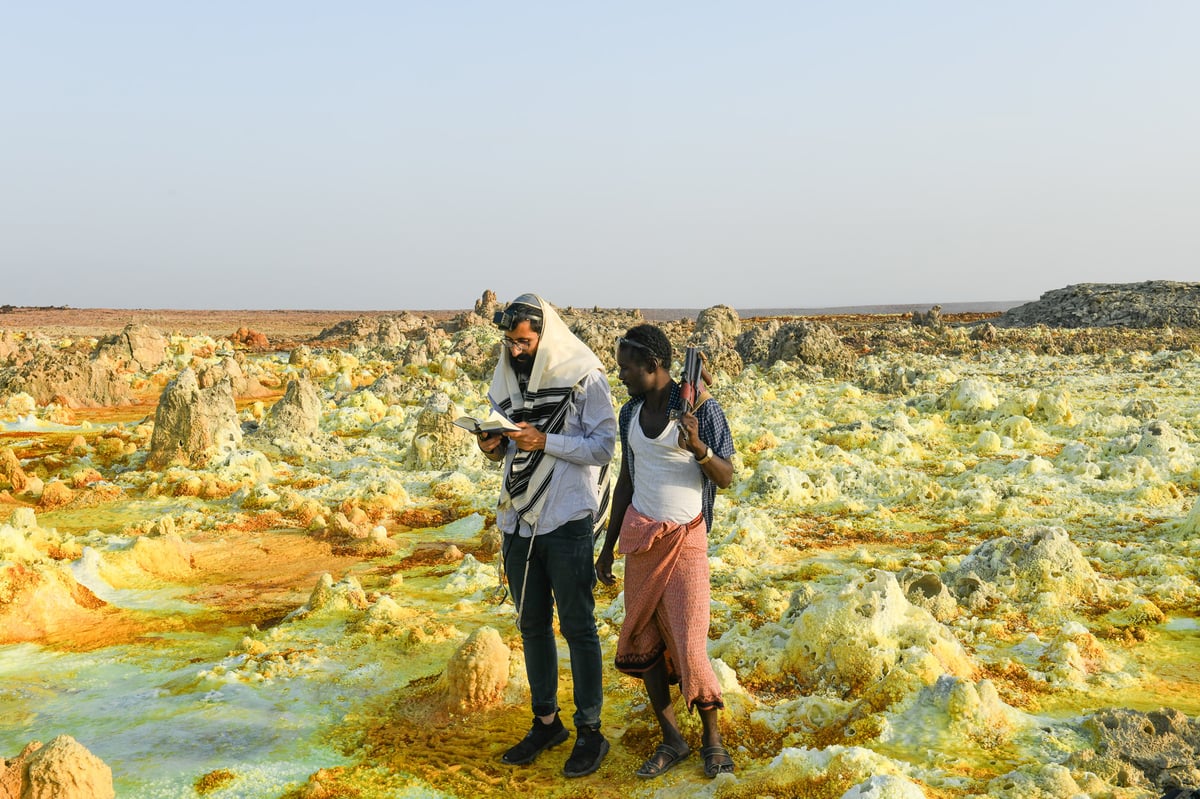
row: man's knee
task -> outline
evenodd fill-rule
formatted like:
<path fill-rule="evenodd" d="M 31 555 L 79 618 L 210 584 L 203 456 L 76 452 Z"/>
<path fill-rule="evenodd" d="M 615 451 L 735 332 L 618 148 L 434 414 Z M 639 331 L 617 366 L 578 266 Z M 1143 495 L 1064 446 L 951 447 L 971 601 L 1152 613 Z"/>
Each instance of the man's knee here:
<path fill-rule="evenodd" d="M 554 635 L 552 614 L 539 611 L 542 609 L 524 608 L 521 613 L 518 628 L 523 638 L 550 638 Z"/>
<path fill-rule="evenodd" d="M 598 633 L 594 618 L 589 615 L 586 619 L 582 618 L 578 619 L 567 620 L 560 618 L 560 628 L 564 639 L 570 642 L 589 642 L 593 640 L 598 640 Z"/>

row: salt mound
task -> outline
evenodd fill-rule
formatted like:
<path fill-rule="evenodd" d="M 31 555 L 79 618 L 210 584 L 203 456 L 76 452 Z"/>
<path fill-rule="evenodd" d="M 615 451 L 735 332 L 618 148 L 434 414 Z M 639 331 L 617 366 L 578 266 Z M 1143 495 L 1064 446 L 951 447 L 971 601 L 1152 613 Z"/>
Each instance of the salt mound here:
<path fill-rule="evenodd" d="M 417 418 L 416 429 L 407 463 L 414 468 L 424 470 L 447 470 L 455 468 L 478 449 L 471 434 L 453 424 L 458 415 L 458 410 L 444 392 L 436 392 L 428 398 Z"/>
<path fill-rule="evenodd" d="M 140 569 L 148 573 L 167 579 L 184 579 L 193 573 L 191 547 L 178 533 L 169 533 L 160 537 L 150 536 L 139 536 L 134 542 L 133 546 L 127 551 Z"/>
<path fill-rule="evenodd" d="M 862 694 L 866 689 L 893 692 L 892 699 L 899 699 L 946 674 L 968 677 L 975 671 L 968 655 L 952 634 L 928 612 L 909 603 L 894 574 L 873 568 L 864 576 L 850 582 L 836 593 L 816 597 L 794 618 L 781 663 L 783 670 L 793 675 L 806 689 L 833 692 L 841 696 Z"/>
<path fill-rule="evenodd" d="M 838 496 L 838 488 L 835 481 L 825 480 L 818 484 L 804 471 L 794 466 L 777 462 L 772 459 L 763 459 L 757 465 L 754 473 L 748 481 L 748 489 L 762 501 L 776 507 L 801 507 L 815 503 L 833 500 Z"/>
<path fill-rule="evenodd" d="M 937 574 L 919 569 L 906 568 L 896 575 L 908 599 L 915 605 L 928 611 L 940 622 L 946 622 L 956 617 L 959 612 L 959 606 L 947 587 Z"/>
<path fill-rule="evenodd" d="M 925 799 L 925 794 L 918 785 L 902 777 L 891 775 L 878 775 L 870 778 L 866 781 L 855 786 L 843 794 L 841 799 Z"/>
<path fill-rule="evenodd" d="M 400 314 L 375 317 L 360 317 L 343 321 L 321 331 L 315 338 L 320 341 L 347 340 L 351 343 L 359 343 L 369 347 L 394 346 L 405 341 L 409 334 L 424 328 L 431 323 L 425 317 L 403 310 Z"/>
<path fill-rule="evenodd" d="M 558 310 L 568 324 L 570 331 L 588 346 L 605 365 L 608 370 L 615 369 L 615 349 L 613 343 L 616 337 L 623 335 L 625 331 L 646 321 L 640 311 L 624 312 L 602 311 L 579 314 L 562 309 Z M 493 347 L 490 351 L 490 357 L 484 362 L 488 370 L 485 374 L 489 375 L 496 362 L 496 351 Z"/>
<path fill-rule="evenodd" d="M 67 567 L 60 564 L 41 564 L 28 568 L 4 562 L 0 567 L 0 627 L 0 643 L 40 640 L 51 632 L 64 629 L 71 623 L 79 621 L 86 611 L 101 607 L 104 603 L 87 589 L 77 583 Z"/>
<path fill-rule="evenodd" d="M 1154 420 L 1144 426 L 1141 437 L 1133 450 L 1134 455 L 1144 457 L 1158 468 L 1170 473 L 1176 473 L 1191 470 L 1195 465 L 1196 461 L 1186 440 L 1166 421 Z"/>
<path fill-rule="evenodd" d="M 1001 596 L 1016 601 L 1031 602 L 1041 594 L 1050 594 L 1058 603 L 1070 605 L 1072 601 L 1098 598 L 1105 593 L 1098 577 L 1064 529 L 1057 527 L 1035 527 L 1023 538 L 1001 537 L 987 541 L 975 548 L 962 562 L 959 567 L 945 574 L 943 580 L 956 594 L 960 602 L 976 611 L 985 610 L 992 596 Z"/>
<path fill-rule="evenodd" d="M 737 341 L 737 351 L 744 364 L 756 364 L 762 366 L 768 366 L 772 363 L 770 359 L 771 344 L 775 333 L 779 328 L 780 324 L 778 320 L 771 320 L 764 324 L 756 325 L 741 334 Z"/>
<path fill-rule="evenodd" d="M 488 327 L 480 327 L 464 329 L 454 335 L 449 355 L 455 359 L 461 372 L 460 376 L 477 379 L 484 379 L 490 377 L 498 359 L 498 350 L 495 344 L 499 334 L 490 325 L 490 316 Z M 610 338 L 603 349 L 595 350 L 604 361 L 603 352 L 612 350 Z"/>
<path fill-rule="evenodd" d="M 216 363 L 202 368 L 197 376 L 200 387 L 206 389 L 228 380 L 235 397 L 256 396 L 264 396 L 271 393 L 270 389 L 263 385 L 257 377 L 246 373 L 243 367 L 246 363 L 244 354 L 239 352 L 234 356 L 225 356 Z"/>
<path fill-rule="evenodd" d="M 1115 686 L 1129 684 L 1134 678 L 1122 671 L 1124 659 L 1109 652 L 1088 629 L 1076 621 L 1063 624 L 1056 634 L 1037 656 L 1036 665 L 1044 669 L 1045 678 L 1052 683 L 1085 690 L 1094 679 Z"/>
<path fill-rule="evenodd" d="M 432 616 L 407 604 L 401 604 L 388 595 L 382 595 L 356 620 L 352 622 L 348 628 L 350 632 L 380 639 L 389 639 L 389 646 L 393 646 L 402 651 L 408 651 L 430 644 L 453 640 L 462 636 L 461 632 L 451 624 L 447 623 L 445 615 Z"/>
<path fill-rule="evenodd" d="M 330 573 L 323 573 L 310 595 L 308 603 L 288 617 L 303 616 L 319 611 L 341 611 L 366 608 L 368 604 L 365 592 L 356 577 L 348 576 L 335 584 Z"/>
<path fill-rule="evenodd" d="M 24 393 L 34 398 L 39 406 L 55 402 L 72 408 L 83 407 L 108 407 L 130 402 L 131 393 L 127 382 L 108 360 L 91 358 L 88 354 L 74 350 L 61 350 L 39 345 L 27 361 L 12 367 L 0 368 L 0 396 Z"/>
<path fill-rule="evenodd" d="M 989 382 L 980 378 L 968 378 L 956 382 L 938 401 L 939 406 L 951 411 L 961 412 L 968 415 L 973 415 L 990 411 L 998 407 L 1000 403 L 997 395 Z"/>
<path fill-rule="evenodd" d="M 1188 539 L 1200 537 L 1200 499 L 1197 499 L 1187 516 L 1179 522 L 1177 530 L 1183 537 Z"/>
<path fill-rule="evenodd" d="M 43 561 L 71 559 L 76 558 L 81 554 L 82 548 L 72 535 L 55 530 L 40 528 L 33 508 L 19 507 L 13 510 L 7 523 L 0 524 L 0 561 L 10 561 L 26 565 Z"/>
<path fill-rule="evenodd" d="M 288 381 L 287 388 L 283 397 L 273 405 L 258 432 L 268 438 L 280 437 L 310 439 L 317 433 L 323 404 L 320 392 L 312 381 L 306 377 Z"/>
<path fill-rule="evenodd" d="M 324 433 L 320 430 L 323 402 L 320 390 L 308 377 L 289 380 L 284 396 L 270 408 L 260 427 L 248 437 L 248 442 L 257 448 L 289 455 L 296 454 L 300 455 L 338 457 L 344 453 L 344 448 L 334 436 Z"/>
<path fill-rule="evenodd" d="M 1059 764 L 1026 766 L 989 781 L 986 795 L 987 799 L 1075 799 L 1079 797 L 1112 795 L 1105 785 L 1093 775 L 1084 772 L 1079 781 L 1073 777 L 1069 769 Z"/>
<path fill-rule="evenodd" d="M 1062 425 L 1071 425 L 1076 421 L 1071 406 L 1071 395 L 1068 388 L 1061 386 L 1056 386 L 1044 390 L 1039 394 L 1034 411 L 1035 417 L 1051 424 Z"/>
<path fill-rule="evenodd" d="M 203 390 L 194 371 L 189 368 L 183 371 L 165 387 L 156 410 L 150 453 L 147 464 L 151 469 L 160 469 L 172 463 L 179 462 L 198 467 L 205 465 L 218 456 L 230 453 L 240 444 L 242 437 L 232 386 L 229 381 L 223 381 Z"/>
<path fill-rule="evenodd" d="M 1073 328 L 1086 327 L 1200 327 L 1200 284 L 1171 281 L 1145 281 L 1138 283 L 1113 284 L 1085 283 L 1045 292 L 1039 300 L 1011 309 L 994 321 L 999 327 L 1026 327 L 1039 324 L 1055 327 Z"/>
<path fill-rule="evenodd" d="M 508 679 L 510 651 L 495 628 L 484 626 L 473 631 L 448 662 L 445 674 L 448 707 L 454 712 L 467 713 L 498 705 L 503 698 Z"/>
<path fill-rule="evenodd" d="M 489 591 L 497 586 L 498 578 L 496 567 L 491 565 L 482 563 L 470 554 L 466 554 L 454 572 L 447 577 L 443 585 L 444 589 L 449 593 L 462 595 L 475 594 L 482 591 Z"/>
<path fill-rule="evenodd" d="M 111 769 L 102 761 L 69 735 L 60 735 L 44 746 L 38 741 L 30 742 L 15 759 L 0 761 L 0 796 L 15 799 L 111 799 L 115 796 Z"/>
<path fill-rule="evenodd" d="M 747 776 L 742 779 L 744 789 L 737 794 L 748 796 L 837 796 L 836 790 L 844 786 L 846 791 L 859 790 L 858 794 L 845 793 L 842 797 L 854 795 L 882 799 L 907 799 L 925 796 L 919 789 L 907 779 L 910 766 L 865 748 L 834 745 L 820 749 L 787 747 L 778 754 L 760 776 Z"/>
<path fill-rule="evenodd" d="M 1145 597 L 1135 596 L 1125 608 L 1111 611 L 1104 616 L 1105 621 L 1119 629 L 1125 629 L 1149 626 L 1160 624 L 1166 620 L 1166 614 L 1149 599 Z"/>
<path fill-rule="evenodd" d="M 0 451 L 0 481 L 6 482 L 15 494 L 19 494 L 25 491 L 29 484 L 29 478 L 24 471 L 17 456 L 11 447 L 7 447 Z"/>
<path fill-rule="evenodd" d="M 994 684 L 989 679 L 978 682 L 948 675 L 940 677 L 934 685 L 926 687 L 903 712 L 890 719 L 888 731 L 881 738 L 885 741 L 901 740 L 905 745 L 936 749 L 952 747 L 964 738 L 972 740 L 987 750 L 1008 742 L 1017 730 L 1035 725 L 1036 721 L 1004 703 L 1000 698 Z"/>
<path fill-rule="evenodd" d="M 738 375 L 743 369 L 743 360 L 736 348 L 741 332 L 740 318 L 734 309 L 725 305 L 717 305 L 701 311 L 697 317 L 694 332 L 688 344 L 698 347 L 706 356 L 706 365 L 710 372 L 722 371 L 730 375 Z"/>
<path fill-rule="evenodd" d="M 495 310 L 498 310 L 498 299 L 496 293 L 490 289 L 485 289 L 481 294 L 480 299 L 476 300 L 473 307 L 474 314 L 484 320 L 490 321 Z"/>
<path fill-rule="evenodd" d="M 270 342 L 268 337 L 263 333 L 241 325 L 230 337 L 230 341 L 240 350 L 248 349 L 258 351 L 264 351 L 270 348 Z"/>
<path fill-rule="evenodd" d="M 354 625 L 355 630 L 379 637 L 389 635 L 402 626 L 418 619 L 419 615 L 415 609 L 398 603 L 390 596 L 384 595 L 374 602 Z"/>
<path fill-rule="evenodd" d="M 102 340 L 96 347 L 96 357 L 110 360 L 120 367 L 143 372 L 153 371 L 167 359 L 168 340 L 160 331 L 144 324 L 140 325 L 130 323 L 120 333 Z"/>

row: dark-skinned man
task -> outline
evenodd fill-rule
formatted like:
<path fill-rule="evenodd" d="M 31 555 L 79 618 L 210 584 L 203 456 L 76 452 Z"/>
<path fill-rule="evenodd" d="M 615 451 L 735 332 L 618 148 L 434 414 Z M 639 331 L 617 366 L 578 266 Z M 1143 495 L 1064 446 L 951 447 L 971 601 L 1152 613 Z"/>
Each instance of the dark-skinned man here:
<path fill-rule="evenodd" d="M 714 493 L 732 483 L 734 443 L 723 412 L 716 400 L 702 391 L 693 409 L 685 406 L 679 384 L 670 377 L 671 345 L 664 333 L 654 325 L 638 325 L 619 340 L 617 354 L 618 375 L 631 397 L 618 414 L 623 456 L 607 534 L 596 563 L 598 578 L 608 585 L 616 582 L 612 570 L 615 544 L 625 558 L 625 617 L 617 645 L 616 668 L 642 678 L 664 741 L 636 772 L 639 777 L 657 777 L 691 755 L 690 750 L 679 729 L 670 695 L 670 684 L 678 681 L 689 711 L 698 711 L 702 725 L 701 753 L 704 773 L 711 778 L 734 770 L 734 763 L 720 736 L 717 712 L 724 706 L 721 690 L 707 655 L 710 591 L 707 552 L 707 531 L 711 528 Z"/>

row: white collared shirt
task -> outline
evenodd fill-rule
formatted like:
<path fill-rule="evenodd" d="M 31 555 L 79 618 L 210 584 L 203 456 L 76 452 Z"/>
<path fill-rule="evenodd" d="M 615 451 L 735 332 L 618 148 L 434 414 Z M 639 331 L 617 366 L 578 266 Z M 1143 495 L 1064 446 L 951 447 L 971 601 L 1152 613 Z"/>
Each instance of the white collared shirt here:
<path fill-rule="evenodd" d="M 617 423 L 608 382 L 601 371 L 595 370 L 587 374 L 573 390 L 572 404 L 565 418 L 562 433 L 546 435 L 545 453 L 557 459 L 547 489 L 546 499 L 536 524 L 532 528 L 526 520 L 518 518 L 513 507 L 498 507 L 496 523 L 501 532 L 510 533 L 516 528 L 524 538 L 549 532 L 566 523 L 598 512 L 599 502 L 598 482 L 601 467 L 611 463 L 615 450 Z M 504 471 L 506 475 L 511 466 L 515 445 L 506 448 Z"/>

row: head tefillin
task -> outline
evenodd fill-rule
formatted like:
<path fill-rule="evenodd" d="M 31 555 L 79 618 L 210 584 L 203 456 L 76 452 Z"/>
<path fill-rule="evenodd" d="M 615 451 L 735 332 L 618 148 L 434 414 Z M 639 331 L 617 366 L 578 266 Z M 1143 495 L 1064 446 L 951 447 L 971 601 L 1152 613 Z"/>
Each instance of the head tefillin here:
<path fill-rule="evenodd" d="M 543 315 L 540 305 L 536 296 L 532 294 L 522 294 L 510 303 L 502 310 L 497 310 L 493 316 L 493 323 L 502 330 L 511 331 L 524 321 L 529 321 L 533 332 L 540 334 L 542 329 Z"/>

